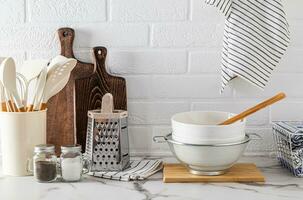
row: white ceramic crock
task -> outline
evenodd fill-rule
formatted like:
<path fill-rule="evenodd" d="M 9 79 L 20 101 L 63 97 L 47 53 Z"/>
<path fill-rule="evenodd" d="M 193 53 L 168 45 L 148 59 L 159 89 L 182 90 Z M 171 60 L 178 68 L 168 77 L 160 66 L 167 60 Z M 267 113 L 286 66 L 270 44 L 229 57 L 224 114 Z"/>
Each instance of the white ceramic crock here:
<path fill-rule="evenodd" d="M 191 144 L 215 144 L 235 142 L 243 140 L 245 137 L 245 119 L 234 123 L 230 125 L 216 125 L 218 124 L 235 115 L 235 114 L 227 112 L 207 111 L 194 111 L 192 112 L 187 112 L 175 114 L 171 119 L 172 125 L 172 139 L 181 142 Z"/>
<path fill-rule="evenodd" d="M 24 176 L 32 174 L 28 170 L 28 165 L 33 155 L 34 146 L 40 144 L 46 144 L 46 109 L 45 111 L 29 112 L 0 112 L 0 128 L 1 138 L 2 160 L 2 170 L 3 174 L 7 175 L 16 176 Z"/>

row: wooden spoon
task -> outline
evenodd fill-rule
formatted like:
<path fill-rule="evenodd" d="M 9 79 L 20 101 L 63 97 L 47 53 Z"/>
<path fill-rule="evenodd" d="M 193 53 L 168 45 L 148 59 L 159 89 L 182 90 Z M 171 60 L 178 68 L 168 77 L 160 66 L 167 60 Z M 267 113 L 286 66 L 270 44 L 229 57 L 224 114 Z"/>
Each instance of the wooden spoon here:
<path fill-rule="evenodd" d="M 223 122 L 218 125 L 228 125 L 240 120 L 260 110 L 281 100 L 285 98 L 287 96 L 282 92 L 280 93 L 279 93 L 273 97 L 255 106 L 250 108 L 239 114 L 231 118 L 230 118 Z"/>

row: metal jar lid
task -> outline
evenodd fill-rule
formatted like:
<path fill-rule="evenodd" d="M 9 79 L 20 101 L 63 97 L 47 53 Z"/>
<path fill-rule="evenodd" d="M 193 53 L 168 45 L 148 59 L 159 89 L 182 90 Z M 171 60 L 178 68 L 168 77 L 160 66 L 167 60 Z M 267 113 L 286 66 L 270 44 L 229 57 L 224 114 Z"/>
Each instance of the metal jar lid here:
<path fill-rule="evenodd" d="M 61 150 L 63 153 L 70 152 L 81 152 L 82 150 L 82 149 L 81 145 L 77 144 L 73 145 L 67 145 L 61 146 Z"/>
<path fill-rule="evenodd" d="M 41 145 L 36 145 L 34 149 L 34 152 L 37 153 L 46 152 L 51 153 L 55 151 L 55 146 L 51 144 L 39 144 Z"/>

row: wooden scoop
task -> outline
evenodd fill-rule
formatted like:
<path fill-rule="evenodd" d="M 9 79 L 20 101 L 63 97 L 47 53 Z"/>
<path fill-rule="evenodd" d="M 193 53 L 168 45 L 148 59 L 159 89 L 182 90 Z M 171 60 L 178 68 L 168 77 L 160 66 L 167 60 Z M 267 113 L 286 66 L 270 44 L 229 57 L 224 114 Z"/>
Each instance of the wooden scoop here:
<path fill-rule="evenodd" d="M 218 125 L 227 125 L 231 124 L 248 116 L 260 110 L 281 100 L 285 98 L 287 96 L 282 92 L 280 93 L 279 93 L 273 97 L 253 107 L 248 109 L 241 113 L 231 118 L 230 118 L 223 122 Z"/>

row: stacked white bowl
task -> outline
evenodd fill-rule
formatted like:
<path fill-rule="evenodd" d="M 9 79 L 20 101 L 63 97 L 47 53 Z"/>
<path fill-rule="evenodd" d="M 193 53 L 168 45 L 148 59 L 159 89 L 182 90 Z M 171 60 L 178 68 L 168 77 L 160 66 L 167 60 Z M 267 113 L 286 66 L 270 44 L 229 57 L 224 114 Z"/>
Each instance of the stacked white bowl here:
<path fill-rule="evenodd" d="M 243 153 L 250 139 L 249 136 L 245 136 L 245 119 L 234 123 L 230 125 L 217 125 L 220 123 L 235 115 L 236 114 L 225 112 L 216 112 L 210 111 L 206 112 L 199 111 L 195 112 L 190 112 L 178 113 L 171 118 L 173 131 L 171 138 L 168 142 L 172 151 L 178 159 L 188 167 L 191 173 L 202 175 L 219 175 L 224 173 L 237 162 Z"/>
<path fill-rule="evenodd" d="M 243 140 L 245 137 L 245 119 L 234 123 L 229 125 L 217 125 L 220 123 L 235 115 L 236 114 L 226 112 L 210 111 L 197 111 L 193 112 L 187 112 L 175 114 L 171 119 L 173 132 L 172 133 L 172 138 L 177 141 L 190 144 L 217 144 L 237 142 Z"/>

